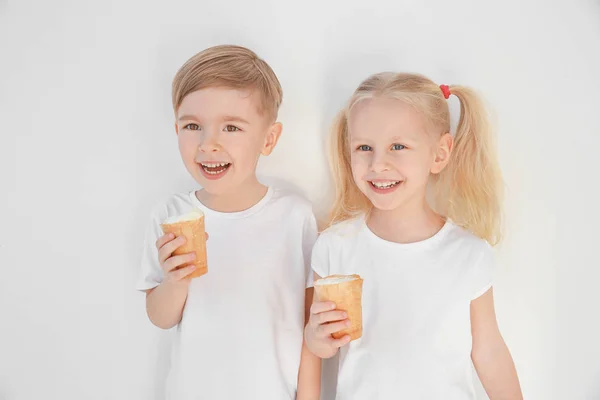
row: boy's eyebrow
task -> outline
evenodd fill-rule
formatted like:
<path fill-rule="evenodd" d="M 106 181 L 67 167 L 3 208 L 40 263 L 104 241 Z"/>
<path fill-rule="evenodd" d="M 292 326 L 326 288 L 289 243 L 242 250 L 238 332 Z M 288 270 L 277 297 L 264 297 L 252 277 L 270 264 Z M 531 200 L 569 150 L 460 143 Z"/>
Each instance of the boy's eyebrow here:
<path fill-rule="evenodd" d="M 240 117 L 234 116 L 224 116 L 222 119 L 223 122 L 238 122 L 248 124 L 250 123 L 246 120 Z"/>
<path fill-rule="evenodd" d="M 220 119 L 224 122 L 236 122 L 248 124 L 250 123 L 246 120 L 240 117 L 234 116 L 225 116 Z M 198 118 L 192 115 L 184 115 L 180 117 L 179 116 L 178 121 L 189 120 L 199 120 Z"/>
<path fill-rule="evenodd" d="M 178 121 L 189 120 L 197 120 L 197 118 L 195 116 L 191 115 L 184 115 L 180 117 L 179 116 Z"/>

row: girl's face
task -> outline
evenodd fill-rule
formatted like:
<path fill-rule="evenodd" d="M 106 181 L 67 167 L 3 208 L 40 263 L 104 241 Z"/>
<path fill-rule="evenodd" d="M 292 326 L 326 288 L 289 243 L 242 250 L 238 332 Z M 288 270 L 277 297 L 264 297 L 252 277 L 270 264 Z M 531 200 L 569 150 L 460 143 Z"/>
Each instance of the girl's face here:
<path fill-rule="evenodd" d="M 424 118 L 411 106 L 399 100 L 387 98 L 372 98 L 361 101 L 353 107 L 348 123 L 352 173 L 355 183 L 361 191 L 371 202 L 376 209 L 387 211 L 394 210 L 424 201 L 430 174 L 437 174 L 444 168 L 448 161 L 452 144 L 452 138 L 448 133 L 442 136 L 438 133 L 428 132 Z"/>

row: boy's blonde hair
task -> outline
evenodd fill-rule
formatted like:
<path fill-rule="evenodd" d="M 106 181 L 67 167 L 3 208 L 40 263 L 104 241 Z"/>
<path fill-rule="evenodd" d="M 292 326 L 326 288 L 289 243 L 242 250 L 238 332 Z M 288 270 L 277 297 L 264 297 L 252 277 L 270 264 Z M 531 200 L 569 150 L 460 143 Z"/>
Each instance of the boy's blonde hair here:
<path fill-rule="evenodd" d="M 450 92 L 460 100 L 460 115 L 449 164 L 440 174 L 431 176 L 431 206 L 437 212 L 495 246 L 501 239 L 502 178 L 495 151 L 495 145 L 484 105 L 474 91 L 462 86 L 449 86 Z M 346 106 L 336 117 L 331 132 L 330 161 L 336 189 L 336 197 L 330 217 L 330 224 L 346 220 L 371 209 L 372 205 L 365 195 L 359 190 L 353 179 L 350 161 L 350 150 L 348 134 L 348 119 L 354 105 L 364 99 L 382 97 L 398 99 L 414 107 L 425 119 L 429 130 L 440 136 L 450 131 L 450 114 L 446 98 L 439 86 L 424 76 L 414 74 L 389 72 L 372 75 L 360 84 Z"/>
<path fill-rule="evenodd" d="M 220 45 L 206 49 L 190 58 L 179 70 L 175 76 L 172 85 L 172 98 L 173 108 L 176 113 L 185 97 L 195 91 L 206 88 L 215 87 L 222 87 L 236 89 L 247 89 L 256 91 L 261 97 L 259 112 L 268 114 L 275 121 L 282 100 L 283 92 L 279 81 L 270 66 L 252 51 L 244 47 L 231 45 Z"/>

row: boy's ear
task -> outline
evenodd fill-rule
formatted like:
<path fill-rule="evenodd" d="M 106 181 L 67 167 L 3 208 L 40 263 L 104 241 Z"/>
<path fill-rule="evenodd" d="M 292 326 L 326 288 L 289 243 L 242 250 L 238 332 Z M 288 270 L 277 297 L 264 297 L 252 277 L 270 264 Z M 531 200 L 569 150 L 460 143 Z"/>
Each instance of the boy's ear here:
<path fill-rule="evenodd" d="M 265 142 L 263 148 L 261 152 L 262 155 L 267 156 L 272 152 L 276 145 L 281 135 L 283 127 L 281 123 L 275 121 L 269 128 L 267 134 L 265 138 Z"/>
<path fill-rule="evenodd" d="M 175 131 L 177 136 L 179 132 L 179 127 L 176 121 L 175 123 Z"/>
<path fill-rule="evenodd" d="M 453 147 L 453 137 L 449 133 L 445 133 L 440 139 L 437 145 L 434 161 L 430 171 L 433 174 L 440 174 L 450 161 L 450 157 Z"/>

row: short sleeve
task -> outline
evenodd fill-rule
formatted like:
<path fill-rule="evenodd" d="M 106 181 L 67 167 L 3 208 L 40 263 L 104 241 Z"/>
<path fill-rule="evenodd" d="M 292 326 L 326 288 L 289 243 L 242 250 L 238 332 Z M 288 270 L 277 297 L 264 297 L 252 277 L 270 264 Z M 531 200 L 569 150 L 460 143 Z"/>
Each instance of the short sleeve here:
<path fill-rule="evenodd" d="M 495 256 L 491 247 L 486 242 L 486 244 L 481 253 L 478 261 L 474 267 L 473 276 L 472 294 L 471 299 L 473 300 L 481 296 L 485 293 L 492 287 L 494 270 L 496 266 Z"/>
<path fill-rule="evenodd" d="M 155 244 L 157 239 L 163 234 L 160 225 L 160 211 L 155 211 L 152 216 L 150 222 L 145 231 L 142 253 L 140 269 L 136 285 L 136 289 L 142 291 L 154 288 L 160 284 L 164 278 L 164 274 L 160 266 L 158 258 L 158 251 Z"/>
<path fill-rule="evenodd" d="M 310 216 L 306 220 L 304 224 L 303 237 L 303 253 L 305 270 L 306 278 L 306 288 L 313 287 L 313 281 L 314 283 L 313 275 L 311 267 L 311 259 L 312 255 L 313 247 L 317 238 L 318 233 L 316 220 L 311 210 Z"/>
<path fill-rule="evenodd" d="M 327 234 L 322 234 L 317 240 L 313 249 L 312 253 L 311 268 L 318 276 L 323 277 L 330 275 L 329 251 L 329 247 L 327 241 Z"/>

